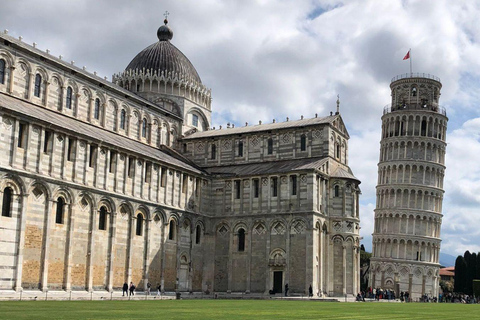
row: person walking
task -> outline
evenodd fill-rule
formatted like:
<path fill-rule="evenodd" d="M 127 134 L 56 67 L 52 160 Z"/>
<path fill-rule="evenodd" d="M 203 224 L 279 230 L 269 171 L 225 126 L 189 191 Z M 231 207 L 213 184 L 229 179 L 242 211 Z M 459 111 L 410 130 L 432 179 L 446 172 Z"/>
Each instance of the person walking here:
<path fill-rule="evenodd" d="M 285 298 L 288 294 L 288 290 L 289 290 L 288 284 L 289 283 L 285 284 Z"/>
<path fill-rule="evenodd" d="M 125 296 L 125 293 L 128 297 L 128 285 L 126 281 L 123 285 L 122 290 L 123 290 L 122 292 L 122 296 Z"/>
<path fill-rule="evenodd" d="M 130 296 L 134 295 L 135 286 L 132 281 L 130 284 L 129 290 L 130 292 Z"/>
<path fill-rule="evenodd" d="M 157 296 L 161 296 L 161 285 L 157 283 Z"/>
<path fill-rule="evenodd" d="M 309 287 L 309 297 L 313 297 L 313 290 L 311 284 Z"/>
<path fill-rule="evenodd" d="M 151 285 L 148 281 L 147 286 L 147 295 L 150 295 L 151 289 Z"/>

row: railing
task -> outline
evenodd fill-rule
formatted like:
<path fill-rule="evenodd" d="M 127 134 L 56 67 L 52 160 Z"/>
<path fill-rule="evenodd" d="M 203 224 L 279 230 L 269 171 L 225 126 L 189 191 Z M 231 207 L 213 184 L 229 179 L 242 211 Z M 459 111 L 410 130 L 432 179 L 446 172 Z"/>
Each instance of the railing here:
<path fill-rule="evenodd" d="M 387 104 L 383 109 L 383 113 L 384 115 L 392 112 L 409 110 L 413 110 L 430 111 L 436 112 L 446 116 L 446 110 L 444 107 L 436 105 L 426 104 L 400 104 L 394 107 L 391 107 L 391 104 Z"/>
<path fill-rule="evenodd" d="M 398 75 L 392 78 L 391 82 L 393 82 L 401 79 L 412 78 L 424 78 L 431 79 L 436 81 L 441 82 L 439 78 L 433 75 L 425 73 L 408 73 L 404 74 Z"/>

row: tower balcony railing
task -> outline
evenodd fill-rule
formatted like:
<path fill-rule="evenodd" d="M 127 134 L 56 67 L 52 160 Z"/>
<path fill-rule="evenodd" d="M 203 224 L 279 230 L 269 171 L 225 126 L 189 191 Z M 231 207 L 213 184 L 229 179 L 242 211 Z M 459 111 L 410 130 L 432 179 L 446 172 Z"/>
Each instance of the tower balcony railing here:
<path fill-rule="evenodd" d="M 446 110 L 444 107 L 437 105 L 429 104 L 415 103 L 411 103 L 409 104 L 405 103 L 403 104 L 399 104 L 395 106 L 390 105 L 392 104 L 387 104 L 383 109 L 383 115 L 393 112 L 400 111 L 416 110 L 421 111 L 431 111 L 439 113 L 445 116 L 446 116 Z"/>
<path fill-rule="evenodd" d="M 441 82 L 439 78 L 433 75 L 426 73 L 408 73 L 404 74 L 398 75 L 392 78 L 391 82 L 392 82 L 403 79 L 412 78 L 424 78 L 431 79 L 436 81 Z"/>

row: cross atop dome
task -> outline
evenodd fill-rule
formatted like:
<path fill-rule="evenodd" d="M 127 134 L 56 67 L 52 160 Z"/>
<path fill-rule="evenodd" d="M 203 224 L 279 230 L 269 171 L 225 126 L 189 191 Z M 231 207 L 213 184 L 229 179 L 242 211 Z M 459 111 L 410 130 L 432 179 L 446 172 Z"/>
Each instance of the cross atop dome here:
<path fill-rule="evenodd" d="M 168 17 L 170 13 L 167 11 L 165 11 L 164 15 L 165 19 L 164 20 L 164 24 L 167 25 L 168 23 Z"/>

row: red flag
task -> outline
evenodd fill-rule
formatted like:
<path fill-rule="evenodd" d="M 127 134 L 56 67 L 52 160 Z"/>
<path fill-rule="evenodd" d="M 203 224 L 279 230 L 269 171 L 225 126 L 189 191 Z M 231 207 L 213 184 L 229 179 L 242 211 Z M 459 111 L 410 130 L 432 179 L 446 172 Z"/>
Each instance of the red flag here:
<path fill-rule="evenodd" d="M 406 60 L 410 58 L 410 49 L 404 57 L 403 60 Z"/>

